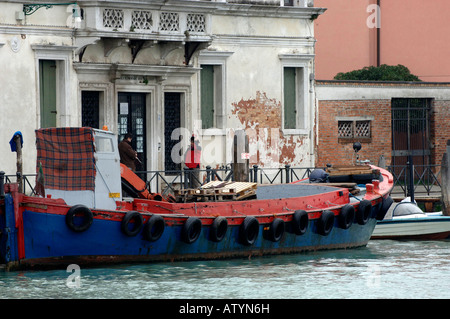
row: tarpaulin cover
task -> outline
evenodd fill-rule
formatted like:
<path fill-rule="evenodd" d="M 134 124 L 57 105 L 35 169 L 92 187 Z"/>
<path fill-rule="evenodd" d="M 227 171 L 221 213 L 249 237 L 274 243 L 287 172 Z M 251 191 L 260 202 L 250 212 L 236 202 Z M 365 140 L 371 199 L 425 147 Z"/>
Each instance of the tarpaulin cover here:
<path fill-rule="evenodd" d="M 95 186 L 95 166 L 93 136 L 92 128 L 85 127 L 81 128 L 76 128 L 67 127 L 63 128 L 49 128 L 36 130 L 37 164 L 36 169 L 39 174 L 40 162 L 44 176 L 45 188 L 64 190 L 94 190 Z"/>

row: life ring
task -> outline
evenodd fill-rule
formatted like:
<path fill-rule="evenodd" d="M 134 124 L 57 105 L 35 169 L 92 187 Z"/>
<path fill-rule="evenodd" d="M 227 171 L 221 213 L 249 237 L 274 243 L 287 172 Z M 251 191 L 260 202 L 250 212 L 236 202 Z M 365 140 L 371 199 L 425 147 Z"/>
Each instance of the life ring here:
<path fill-rule="evenodd" d="M 221 216 L 217 217 L 216 217 L 211 225 L 210 230 L 210 239 L 215 242 L 219 242 L 222 241 L 226 234 L 228 226 L 228 222 L 226 218 Z"/>
<path fill-rule="evenodd" d="M 165 227 L 165 222 L 163 217 L 159 215 L 152 215 L 147 222 L 144 227 L 143 232 L 144 239 L 148 240 L 149 241 L 157 241 L 162 235 L 164 231 Z"/>
<path fill-rule="evenodd" d="M 371 214 L 372 209 L 372 205 L 370 201 L 366 200 L 362 200 L 356 212 L 356 219 L 359 225 L 365 225 L 369 219 Z"/>
<path fill-rule="evenodd" d="M 285 229 L 285 221 L 279 218 L 275 218 L 269 226 L 266 232 L 267 238 L 268 239 L 274 242 L 278 242 L 283 236 Z"/>
<path fill-rule="evenodd" d="M 92 225 L 93 219 L 93 215 L 90 209 L 84 205 L 78 204 L 80 205 L 75 205 L 70 208 L 67 213 L 65 218 L 67 226 L 72 230 L 76 232 L 81 232 L 85 231 Z M 79 222 L 79 218 L 81 218 L 81 223 Z"/>
<path fill-rule="evenodd" d="M 259 230 L 259 223 L 258 221 L 255 217 L 251 216 L 247 216 L 244 220 L 240 226 L 239 232 L 239 236 L 241 243 L 248 246 L 253 244 L 256 240 L 258 236 Z"/>
<path fill-rule="evenodd" d="M 200 234 L 202 226 L 201 220 L 195 217 L 189 217 L 186 221 L 182 228 L 181 235 L 181 239 L 185 242 L 189 244 L 195 242 L 198 238 Z"/>
<path fill-rule="evenodd" d="M 379 220 L 383 220 L 387 212 L 394 201 L 393 200 L 391 196 L 386 197 L 388 198 L 383 198 L 381 207 L 376 216 L 376 219 Z"/>
<path fill-rule="evenodd" d="M 129 211 L 131 212 L 127 212 L 122 220 L 121 225 L 121 229 L 124 234 L 130 237 L 136 236 L 141 230 L 143 226 L 143 218 L 141 214 L 139 212 L 135 211 Z M 134 226 L 130 228 L 130 225 L 132 221 Z"/>
<path fill-rule="evenodd" d="M 333 212 L 329 210 L 324 210 L 321 215 L 318 221 L 318 231 L 320 235 L 326 236 L 330 233 L 333 228 L 334 220 L 335 217 Z"/>
<path fill-rule="evenodd" d="M 306 233 L 308 227 L 309 221 L 308 213 L 304 210 L 296 210 L 293 215 L 292 220 L 292 231 L 297 235 L 302 235 Z"/>
<path fill-rule="evenodd" d="M 338 222 L 340 227 L 344 229 L 347 229 L 352 225 L 355 218 L 355 210 L 353 206 L 349 204 L 345 204 L 347 205 L 343 206 L 338 217 Z"/>

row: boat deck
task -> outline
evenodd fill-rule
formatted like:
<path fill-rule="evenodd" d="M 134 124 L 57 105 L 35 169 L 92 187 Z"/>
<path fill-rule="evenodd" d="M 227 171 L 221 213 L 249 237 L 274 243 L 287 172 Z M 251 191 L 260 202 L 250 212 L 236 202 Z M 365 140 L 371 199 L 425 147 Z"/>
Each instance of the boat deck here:
<path fill-rule="evenodd" d="M 337 187 L 323 186 L 316 184 L 299 183 L 295 184 L 280 184 L 262 185 L 258 185 L 256 192 L 256 199 L 268 199 L 291 198 L 309 196 L 322 194 L 337 191 Z"/>

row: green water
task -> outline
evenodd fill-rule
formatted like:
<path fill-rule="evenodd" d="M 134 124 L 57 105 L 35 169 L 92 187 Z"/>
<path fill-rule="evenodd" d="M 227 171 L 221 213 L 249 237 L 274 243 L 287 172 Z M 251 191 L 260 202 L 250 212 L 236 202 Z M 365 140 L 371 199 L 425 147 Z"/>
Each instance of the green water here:
<path fill-rule="evenodd" d="M 93 299 L 156 299 L 242 299 L 308 299 L 323 298 L 340 299 L 353 298 L 364 299 L 393 298 L 407 299 L 450 298 L 450 240 L 444 241 L 370 241 L 367 247 L 347 250 L 324 251 L 301 254 L 253 258 L 252 259 L 124 265 L 119 265 L 102 268 L 81 269 L 77 272 L 70 272 L 66 270 L 5 272 L 0 273 L 0 297 L 4 299 L 16 298 Z"/>

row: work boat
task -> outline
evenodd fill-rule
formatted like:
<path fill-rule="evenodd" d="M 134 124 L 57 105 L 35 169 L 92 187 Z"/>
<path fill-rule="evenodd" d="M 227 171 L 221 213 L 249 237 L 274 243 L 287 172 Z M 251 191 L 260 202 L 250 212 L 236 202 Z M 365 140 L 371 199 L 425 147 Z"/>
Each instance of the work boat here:
<path fill-rule="evenodd" d="M 370 166 L 364 166 L 378 177 L 366 183 L 366 192 L 358 198 L 350 188 L 333 183 L 322 183 L 306 181 L 275 185 L 212 181 L 197 189 L 181 190 L 168 197 L 152 193 L 145 188 L 145 183 L 120 163 L 117 148 L 117 136 L 110 132 L 88 128 L 49 128 L 36 130 L 37 162 L 37 190 L 40 195 L 28 196 L 22 193 L 16 183 L 5 184 L 0 201 L 1 257 L 6 269 L 60 268 L 73 264 L 84 266 L 103 265 L 112 263 L 170 261 L 259 256 L 270 254 L 294 253 L 315 250 L 359 247 L 367 244 L 378 220 L 382 219 L 392 201 L 389 195 L 393 185 L 393 177 L 386 170 Z M 123 197 L 123 183 L 135 191 L 135 197 Z"/>

